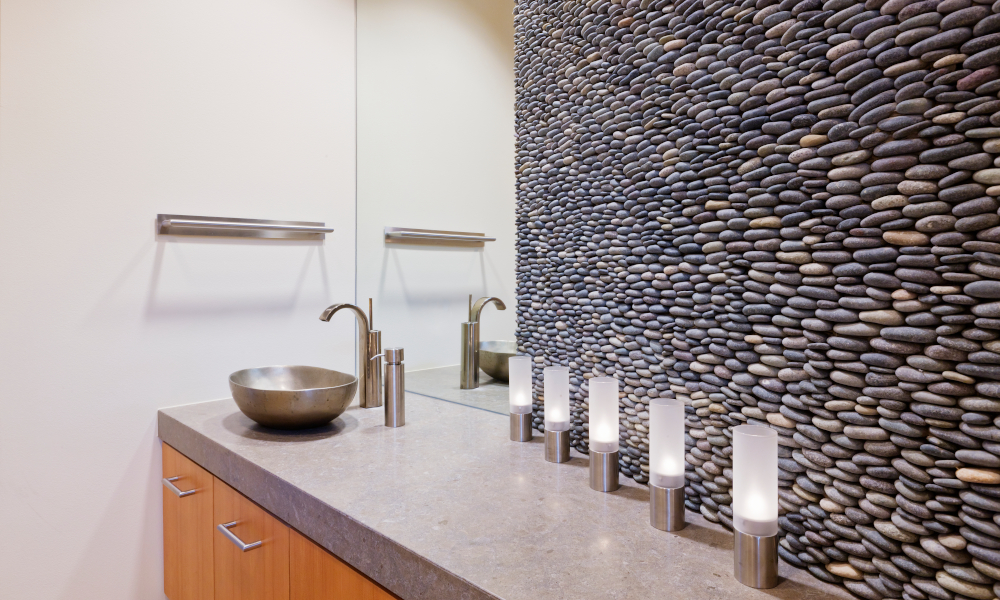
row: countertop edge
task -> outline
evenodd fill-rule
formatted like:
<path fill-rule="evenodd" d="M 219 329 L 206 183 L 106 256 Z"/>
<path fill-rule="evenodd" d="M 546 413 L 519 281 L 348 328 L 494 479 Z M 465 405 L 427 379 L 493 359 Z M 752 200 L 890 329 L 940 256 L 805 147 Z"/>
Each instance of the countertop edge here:
<path fill-rule="evenodd" d="M 495 596 L 359 522 L 347 515 L 196 431 L 160 410 L 157 415 L 157 431 L 160 439 L 298 531 L 386 589 L 406 600 L 501 600 Z"/>

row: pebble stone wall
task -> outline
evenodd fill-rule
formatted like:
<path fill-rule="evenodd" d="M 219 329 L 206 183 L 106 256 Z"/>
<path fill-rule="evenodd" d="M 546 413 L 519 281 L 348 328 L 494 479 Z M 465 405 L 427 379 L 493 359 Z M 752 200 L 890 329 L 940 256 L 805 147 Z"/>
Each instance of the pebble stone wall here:
<path fill-rule="evenodd" d="M 971 0 L 520 0 L 516 1 L 518 335 L 519 351 L 535 358 L 535 427 L 542 430 L 542 367 L 556 364 L 571 367 L 574 446 L 587 451 L 587 380 L 607 373 L 621 380 L 621 468 L 624 475 L 647 481 L 647 398 L 676 396 L 688 406 L 687 507 L 731 528 L 731 427 L 743 423 L 769 426 L 780 434 L 781 558 L 865 599 L 992 599 L 1000 592 L 1000 85 L 1000 4 Z"/>

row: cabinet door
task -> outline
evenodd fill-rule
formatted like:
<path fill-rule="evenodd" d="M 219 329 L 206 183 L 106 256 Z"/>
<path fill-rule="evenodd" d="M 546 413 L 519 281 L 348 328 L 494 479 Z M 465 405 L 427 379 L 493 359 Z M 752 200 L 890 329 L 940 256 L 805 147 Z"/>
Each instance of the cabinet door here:
<path fill-rule="evenodd" d="M 290 543 L 291 600 L 394 600 L 395 597 L 307 538 L 291 529 Z"/>
<path fill-rule="evenodd" d="M 164 556 L 164 593 L 171 600 L 211 600 L 213 596 L 213 504 L 214 476 L 168 445 L 162 444 Z"/>
<path fill-rule="evenodd" d="M 289 528 L 264 510 L 216 478 L 215 487 L 215 531 L 214 536 L 215 600 L 289 600 Z"/>

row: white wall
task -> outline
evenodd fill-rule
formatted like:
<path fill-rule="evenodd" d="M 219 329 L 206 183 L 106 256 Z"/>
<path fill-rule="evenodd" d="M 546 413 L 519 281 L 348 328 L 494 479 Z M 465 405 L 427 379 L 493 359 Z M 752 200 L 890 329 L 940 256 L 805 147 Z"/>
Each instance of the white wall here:
<path fill-rule="evenodd" d="M 461 322 L 467 319 L 468 294 L 498 296 L 508 304 L 505 313 L 487 307 L 482 318 L 482 339 L 514 339 L 514 291 L 515 287 L 514 62 L 513 0 L 358 0 L 358 300 L 374 297 L 376 326 L 383 331 L 383 346 L 404 346 L 408 370 L 458 364 Z M 481 250 L 384 245 L 384 226 L 479 232 L 498 238 Z"/>
<path fill-rule="evenodd" d="M 5 0 L 0 5 L 0 570 L 0 599 L 162 599 L 160 453 L 154 429 L 156 408 L 228 397 L 227 374 L 240 368 L 277 363 L 306 363 L 354 371 L 353 320 L 347 314 L 328 325 L 317 318 L 328 303 L 355 300 L 354 0 Z M 153 219 L 158 212 L 215 216 L 324 221 L 337 229 L 324 243 L 156 238 Z"/>

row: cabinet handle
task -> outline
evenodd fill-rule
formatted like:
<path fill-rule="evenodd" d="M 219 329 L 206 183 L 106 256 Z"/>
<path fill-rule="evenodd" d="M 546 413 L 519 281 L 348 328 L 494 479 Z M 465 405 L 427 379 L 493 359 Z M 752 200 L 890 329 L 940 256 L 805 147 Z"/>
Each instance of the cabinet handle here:
<path fill-rule="evenodd" d="M 231 522 L 217 525 L 217 530 L 220 532 L 237 546 L 243 553 L 261 546 L 263 541 L 258 541 L 248 544 L 244 543 L 241 539 L 231 532 L 229 528 L 238 524 L 238 521 L 233 521 Z"/>
<path fill-rule="evenodd" d="M 174 477 L 161 479 L 164 486 L 180 498 L 182 498 L 194 494 L 197 490 L 195 489 L 183 491 L 176 487 L 173 483 L 181 478 L 182 477 L 178 476 Z"/>

